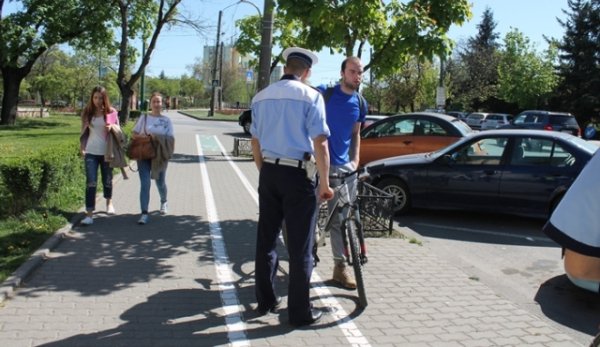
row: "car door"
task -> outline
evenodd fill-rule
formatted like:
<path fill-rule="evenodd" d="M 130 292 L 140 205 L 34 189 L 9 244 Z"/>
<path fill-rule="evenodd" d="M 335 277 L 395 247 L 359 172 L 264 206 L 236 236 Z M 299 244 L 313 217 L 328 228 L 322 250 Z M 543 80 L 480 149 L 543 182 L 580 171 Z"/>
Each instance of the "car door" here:
<path fill-rule="evenodd" d="M 512 209 L 515 213 L 546 216 L 549 211 L 551 201 L 557 190 L 568 187 L 577 175 L 578 169 L 575 153 L 568 147 L 551 138 L 542 138 L 527 136 L 513 138 L 512 150 L 500 186 L 500 199 L 506 207 Z"/>
<path fill-rule="evenodd" d="M 441 207 L 479 209 L 488 209 L 494 207 L 497 201 L 499 186 L 503 172 L 503 154 L 508 141 L 504 138 L 493 137 L 478 137 L 473 140 L 453 149 L 437 160 L 427 174 L 431 185 L 430 199 Z"/>
<path fill-rule="evenodd" d="M 414 137 L 413 133 L 415 128 L 415 118 L 399 117 L 377 124 L 361 137 L 360 155 L 361 165 L 380 159 L 394 156 L 414 153 Z"/>
<path fill-rule="evenodd" d="M 377 124 L 361 136 L 360 157 L 361 165 L 380 159 L 409 154 L 429 152 L 443 148 L 452 143 L 456 142 L 460 137 L 446 128 L 450 125 L 442 126 L 442 120 L 416 116 L 418 117 L 400 117 L 381 123 Z"/>

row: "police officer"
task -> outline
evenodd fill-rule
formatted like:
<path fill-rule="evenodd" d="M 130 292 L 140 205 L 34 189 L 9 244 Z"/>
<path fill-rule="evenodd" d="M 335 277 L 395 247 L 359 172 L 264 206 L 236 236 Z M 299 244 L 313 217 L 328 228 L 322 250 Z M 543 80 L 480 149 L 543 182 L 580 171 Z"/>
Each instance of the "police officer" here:
<path fill-rule="evenodd" d="M 329 158 L 327 139 L 330 133 L 326 123 L 323 98 L 318 91 L 302 82 L 310 75 L 310 67 L 318 61 L 313 52 L 297 47 L 284 49 L 283 56 L 286 60 L 282 79 L 259 92 L 252 100 L 252 149 L 255 163 L 259 171 L 259 215 L 255 264 L 257 311 L 261 316 L 279 308 L 280 298 L 275 295 L 274 281 L 278 265 L 278 255 L 276 249 L 277 238 L 284 218 L 287 226 L 289 263 L 288 311 L 290 324 L 298 326 L 312 324 L 321 317 L 322 312 L 312 308 L 309 295 L 311 274 L 313 269 L 312 251 L 317 204 L 317 198 L 328 200 L 334 196 L 328 180 Z M 318 182 L 310 171 L 310 156 L 316 160 L 316 165 L 320 178 Z"/>

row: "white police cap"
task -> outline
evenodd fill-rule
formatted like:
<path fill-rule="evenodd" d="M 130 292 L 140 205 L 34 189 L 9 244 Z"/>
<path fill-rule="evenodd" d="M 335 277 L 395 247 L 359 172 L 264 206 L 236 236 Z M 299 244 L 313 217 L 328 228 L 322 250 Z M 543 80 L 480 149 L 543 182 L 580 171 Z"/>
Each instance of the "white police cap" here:
<path fill-rule="evenodd" d="M 297 47 L 289 47 L 283 51 L 282 55 L 283 55 L 284 59 L 295 58 L 303 60 L 310 67 L 318 62 L 318 58 L 315 53 L 309 50 L 303 48 Z"/>

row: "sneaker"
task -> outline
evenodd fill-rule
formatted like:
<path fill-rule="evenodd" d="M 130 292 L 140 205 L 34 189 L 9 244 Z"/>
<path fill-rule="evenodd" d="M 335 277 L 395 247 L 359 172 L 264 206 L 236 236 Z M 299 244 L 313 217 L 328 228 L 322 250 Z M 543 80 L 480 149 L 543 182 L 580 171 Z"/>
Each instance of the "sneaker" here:
<path fill-rule="evenodd" d="M 168 207 L 167 202 L 163 202 L 162 204 L 161 202 L 160 210 L 160 214 L 164 215 L 168 213 Z"/>
<path fill-rule="evenodd" d="M 86 216 L 80 223 L 85 226 L 92 225 L 93 223 L 93 218 L 90 216 Z"/>
<path fill-rule="evenodd" d="M 110 215 L 115 215 L 115 210 L 113 204 L 111 204 L 107 206 L 107 214 Z"/>
<path fill-rule="evenodd" d="M 147 214 L 142 214 L 139 220 L 138 219 L 138 224 L 142 225 L 147 224 L 148 220 L 148 218 L 149 218 Z"/>
<path fill-rule="evenodd" d="M 333 281 L 337 282 L 343 287 L 349 289 L 356 289 L 357 285 L 354 277 L 351 271 L 352 271 L 350 267 L 343 264 L 337 264 L 334 266 L 333 277 Z"/>

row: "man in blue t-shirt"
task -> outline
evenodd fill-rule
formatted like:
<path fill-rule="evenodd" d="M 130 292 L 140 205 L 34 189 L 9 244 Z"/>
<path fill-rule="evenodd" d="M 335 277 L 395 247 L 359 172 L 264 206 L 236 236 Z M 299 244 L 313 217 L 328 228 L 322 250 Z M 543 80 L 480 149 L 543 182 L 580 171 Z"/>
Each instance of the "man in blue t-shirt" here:
<path fill-rule="evenodd" d="M 325 95 L 326 103 L 326 121 L 331 133 L 328 139 L 328 145 L 330 156 L 330 174 L 338 172 L 350 172 L 356 170 L 359 163 L 360 133 L 361 123 L 364 122 L 367 111 L 367 104 L 357 91 L 362 80 L 363 68 L 361 60 L 356 57 L 348 57 L 341 64 L 341 79 L 340 83 L 328 90 L 324 85 L 317 88 Z M 346 288 L 352 289 L 356 288 L 356 282 L 350 268 L 346 266 L 343 242 L 340 226 L 342 221 L 334 219 L 331 224 L 331 243 L 334 262 L 333 280 Z M 346 179 L 352 197 L 356 196 L 356 175 Z M 330 186 L 335 187 L 342 183 L 336 180 L 330 180 Z M 333 203 L 334 199 L 329 202 L 329 209 L 334 208 Z"/>

